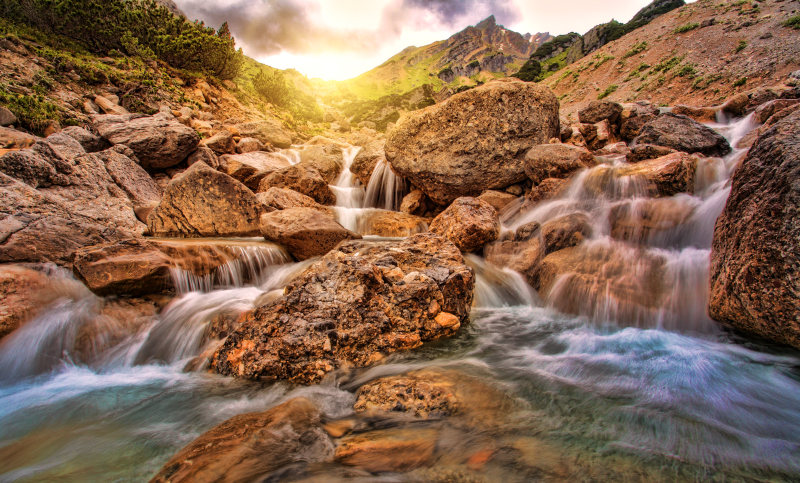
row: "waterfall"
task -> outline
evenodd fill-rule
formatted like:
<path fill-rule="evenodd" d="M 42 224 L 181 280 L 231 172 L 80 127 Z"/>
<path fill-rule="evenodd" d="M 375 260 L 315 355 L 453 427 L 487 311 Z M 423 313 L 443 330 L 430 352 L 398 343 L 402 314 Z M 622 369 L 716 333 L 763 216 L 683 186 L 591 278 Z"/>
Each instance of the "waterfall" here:
<path fill-rule="evenodd" d="M 402 199 L 407 189 L 406 182 L 399 176 L 395 174 L 386 160 L 382 158 L 378 161 L 370 178 L 366 191 L 366 198 L 365 205 L 369 207 L 373 207 L 396 211 L 399 210 Z"/>

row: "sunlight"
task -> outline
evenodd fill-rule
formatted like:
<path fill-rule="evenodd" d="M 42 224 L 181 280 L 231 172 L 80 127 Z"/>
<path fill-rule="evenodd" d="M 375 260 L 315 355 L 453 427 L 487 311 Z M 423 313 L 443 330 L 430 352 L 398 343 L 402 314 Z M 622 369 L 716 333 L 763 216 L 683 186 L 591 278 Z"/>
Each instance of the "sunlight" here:
<path fill-rule="evenodd" d="M 374 61 L 371 57 L 350 53 L 328 53 L 297 55 L 284 52 L 278 55 L 257 59 L 261 62 L 279 69 L 295 69 L 309 78 L 319 78 L 325 80 L 347 80 L 369 70 L 375 66 Z"/>

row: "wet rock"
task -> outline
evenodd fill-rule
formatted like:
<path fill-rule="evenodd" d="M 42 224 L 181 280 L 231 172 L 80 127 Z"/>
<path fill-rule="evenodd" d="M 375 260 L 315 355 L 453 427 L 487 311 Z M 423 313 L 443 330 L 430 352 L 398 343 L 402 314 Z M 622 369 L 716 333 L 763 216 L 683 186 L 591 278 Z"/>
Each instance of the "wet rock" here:
<path fill-rule="evenodd" d="M 255 138 L 246 137 L 239 140 L 236 147 L 236 152 L 240 154 L 264 150 L 265 146 L 261 141 Z"/>
<path fill-rule="evenodd" d="M 263 177 L 259 183 L 258 192 L 263 192 L 272 187 L 286 188 L 299 192 L 312 198 L 319 203 L 326 205 L 331 205 L 335 204 L 336 198 L 325 179 L 321 175 L 318 170 L 310 166 L 298 165 L 295 165 L 276 170 Z"/>
<path fill-rule="evenodd" d="M 725 207 L 715 226 L 711 257 L 711 287 L 708 313 L 713 319 L 748 333 L 800 348 L 800 281 L 797 276 L 800 265 L 798 210 L 800 203 L 800 187 L 796 184 L 800 176 L 800 112 L 795 112 L 763 133 L 733 174 L 731 191 Z"/>
<path fill-rule="evenodd" d="M 361 367 L 375 363 L 391 352 L 413 349 L 424 342 L 452 335 L 468 320 L 475 274 L 464 262 L 460 252 L 453 244 L 435 234 L 416 234 L 402 241 L 390 242 L 351 241 L 343 243 L 315 263 L 288 285 L 283 297 L 250 313 L 240 328 L 230 335 L 213 359 L 212 367 L 219 373 L 249 378 L 282 379 L 298 383 L 316 383 L 327 373 L 343 365 Z M 457 317 L 455 323 L 443 313 Z"/>
<path fill-rule="evenodd" d="M 259 151 L 235 155 L 223 156 L 221 162 L 225 164 L 227 173 L 235 179 L 243 183 L 249 188 L 255 192 L 258 188 L 259 184 L 264 177 L 273 172 L 290 166 L 289 161 L 276 154 Z"/>
<path fill-rule="evenodd" d="M 700 124 L 688 117 L 670 113 L 665 113 L 644 125 L 639 136 L 634 140 L 634 144 L 653 144 L 668 147 L 688 153 L 698 153 L 708 156 L 723 156 L 731 152 L 731 148 L 725 138 L 710 128 Z"/>
<path fill-rule="evenodd" d="M 49 278 L 44 273 L 17 265 L 0 265 L 0 339 L 11 333 L 35 315 L 38 310 L 42 307 L 41 294 L 49 285 Z"/>
<path fill-rule="evenodd" d="M 219 132 L 208 138 L 204 139 L 200 142 L 200 146 L 207 147 L 219 155 L 230 154 L 236 153 L 236 143 L 232 135 L 229 131 L 225 130 Z"/>
<path fill-rule="evenodd" d="M 522 274 L 533 288 L 538 288 L 538 280 L 539 266 L 544 254 L 544 248 L 539 229 L 538 222 L 533 226 L 524 226 L 525 233 L 518 232 L 514 239 L 495 242 L 486 246 L 484 253 L 487 261 L 495 266 L 508 268 Z"/>
<path fill-rule="evenodd" d="M 681 192 L 692 193 L 694 189 L 697 166 L 699 161 L 697 157 L 682 152 L 678 152 L 655 159 L 619 167 L 604 166 L 593 170 L 589 175 L 584 185 L 586 189 L 597 194 L 606 193 L 612 193 L 619 189 L 619 179 L 628 177 L 634 185 L 628 185 L 628 189 L 634 186 L 638 187 L 641 195 L 652 196 L 671 196 Z"/>
<path fill-rule="evenodd" d="M 168 461 L 151 481 L 158 482 L 226 481 L 252 481 L 268 479 L 269 474 L 289 465 L 300 463 L 304 464 L 329 460 L 333 455 L 333 444 L 321 427 L 321 412 L 306 398 L 295 398 L 265 412 L 238 415 L 216 426 L 196 439 Z"/>
<path fill-rule="evenodd" d="M 159 113 L 152 116 L 144 116 L 139 114 L 119 115 L 101 115 L 92 117 L 95 127 L 100 135 L 113 144 L 123 144 L 132 149 L 144 168 L 154 170 L 172 167 L 184 161 L 196 148 L 200 140 L 198 134 L 192 129 L 178 122 L 169 114 Z"/>
<path fill-rule="evenodd" d="M 312 198 L 290 189 L 272 187 L 265 192 L 256 194 L 257 199 L 266 207 L 268 211 L 283 210 L 291 208 L 311 208 L 325 214 L 330 217 L 334 217 L 335 213 L 331 208 L 318 203 Z"/>
<path fill-rule="evenodd" d="M 676 105 L 671 109 L 673 114 L 686 116 L 698 122 L 705 123 L 716 122 L 717 108 L 709 107 L 697 107 L 682 105 Z"/>
<path fill-rule="evenodd" d="M 418 216 L 386 210 L 373 210 L 364 216 L 359 223 L 358 231 L 365 235 L 373 235 L 387 237 L 405 237 L 426 231 L 428 230 L 429 219 L 423 218 Z"/>
<path fill-rule="evenodd" d="M 766 123 L 768 119 L 776 113 L 788 107 L 796 105 L 800 103 L 800 100 L 796 99 L 777 99 L 779 100 L 774 100 L 761 105 L 754 112 L 754 120 L 759 123 L 762 124 Z"/>
<path fill-rule="evenodd" d="M 462 197 L 457 199 L 431 222 L 430 231 L 446 238 L 452 242 L 463 252 L 471 252 L 481 249 L 484 245 L 497 239 L 500 229 L 500 224 L 497 212 L 489 203 L 470 197 Z"/>
<path fill-rule="evenodd" d="M 618 124 L 623 108 L 620 104 L 612 101 L 602 100 L 596 100 L 590 102 L 588 106 L 582 109 L 578 113 L 580 123 L 594 124 L 606 120 L 612 125 Z"/>
<path fill-rule="evenodd" d="M 746 93 L 739 93 L 726 100 L 721 107 L 722 111 L 730 115 L 740 117 L 746 113 L 750 100 L 750 96 Z"/>
<path fill-rule="evenodd" d="M 611 227 L 611 236 L 616 239 L 637 243 L 642 243 L 648 241 L 665 240 L 669 233 L 684 224 L 694 212 L 694 205 L 684 200 L 679 200 L 671 197 L 658 199 L 639 199 L 612 207 L 609 213 L 609 223 Z"/>
<path fill-rule="evenodd" d="M 60 134 L 66 135 L 71 137 L 81 144 L 81 145 L 86 152 L 95 152 L 102 151 L 109 148 L 110 144 L 103 138 L 83 128 L 76 126 L 69 126 L 61 130 Z"/>
<path fill-rule="evenodd" d="M 592 233 L 592 228 L 588 216 L 582 213 L 574 213 L 553 219 L 545 223 L 541 227 L 541 231 L 544 243 L 544 250 L 546 254 L 581 244 L 584 240 L 590 237 Z"/>
<path fill-rule="evenodd" d="M 626 143 L 622 142 L 618 142 L 611 144 L 607 145 L 593 153 L 596 156 L 612 159 L 617 158 L 623 156 L 627 157 L 631 152 L 631 150 Z"/>
<path fill-rule="evenodd" d="M 363 434 L 348 436 L 341 440 L 335 451 L 335 461 L 345 465 L 354 466 L 376 473 L 385 472 L 406 472 L 421 467 L 433 465 L 437 439 L 439 438 L 439 431 L 434 429 L 393 429 L 374 431 Z"/>
<path fill-rule="evenodd" d="M 776 112 L 771 116 L 767 120 L 761 128 L 763 130 L 770 127 L 779 121 L 787 117 L 799 109 L 800 109 L 800 103 L 798 103 L 784 108 Z M 739 143 L 746 142 L 747 136 Z"/>
<path fill-rule="evenodd" d="M 478 195 L 487 189 L 503 188 L 524 180 L 524 155 L 532 146 L 546 142 L 559 134 L 558 101 L 550 90 L 537 84 L 508 79 L 503 79 L 454 95 L 445 101 L 412 113 L 402 118 L 388 136 L 385 149 L 386 157 L 396 172 L 421 190 L 437 204 L 446 205 L 461 196 Z"/>
<path fill-rule="evenodd" d="M 531 188 L 531 191 L 526 195 L 524 203 L 527 206 L 532 206 L 538 203 L 557 197 L 570 183 L 570 179 L 546 178 L 537 185 Z"/>
<path fill-rule="evenodd" d="M 639 144 L 632 147 L 630 154 L 627 155 L 627 161 L 631 163 L 636 163 L 641 161 L 659 158 L 677 152 L 677 151 L 671 148 L 649 144 Z"/>
<path fill-rule="evenodd" d="M 305 260 L 309 258 L 326 254 L 344 240 L 359 239 L 360 235 L 348 230 L 331 218 L 322 214 L 314 208 L 291 208 L 264 214 L 261 218 L 261 232 L 266 239 L 283 245 L 298 260 Z"/>
<path fill-rule="evenodd" d="M 407 194 L 403 199 L 401 203 L 400 210 L 401 212 L 414 215 L 422 215 L 427 212 L 428 207 L 427 196 L 420 190 L 416 189 Z"/>
<path fill-rule="evenodd" d="M 234 179 L 211 168 L 202 162 L 197 162 L 183 173 L 177 176 L 169 183 L 159 204 L 146 220 L 151 233 L 156 236 L 184 236 L 188 237 L 219 236 L 251 236 L 259 234 L 259 218 L 263 210 L 260 203 L 247 187 Z"/>
<path fill-rule="evenodd" d="M 595 158 L 587 149 L 565 144 L 541 144 L 531 148 L 525 155 L 525 173 L 535 186 L 547 178 L 566 178 L 576 171 L 595 165 Z"/>
<path fill-rule="evenodd" d="M 381 160 L 385 160 L 384 148 L 385 144 L 385 140 L 381 139 L 377 139 L 371 141 L 363 146 L 354 159 L 350 169 L 364 186 L 367 186 L 376 166 Z"/>
<path fill-rule="evenodd" d="M 289 148 L 292 143 L 291 135 L 282 126 L 279 121 L 270 119 L 266 120 L 256 121 L 239 124 L 235 126 L 238 133 L 243 137 L 249 137 L 257 139 L 263 143 L 269 145 L 279 148 Z"/>
<path fill-rule="evenodd" d="M 510 203 L 516 200 L 518 197 L 509 193 L 507 193 L 491 190 L 487 190 L 478 197 L 477 199 L 485 202 L 491 205 L 498 213 Z"/>

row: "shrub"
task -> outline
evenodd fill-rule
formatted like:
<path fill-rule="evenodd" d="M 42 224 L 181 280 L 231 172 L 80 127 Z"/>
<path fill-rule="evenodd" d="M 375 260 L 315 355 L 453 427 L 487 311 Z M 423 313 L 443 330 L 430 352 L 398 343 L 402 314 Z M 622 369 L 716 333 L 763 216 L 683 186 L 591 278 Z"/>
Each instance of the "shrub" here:
<path fill-rule="evenodd" d="M 537 60 L 531 59 L 526 62 L 521 68 L 520 71 L 512 76 L 527 82 L 534 81 L 538 78 L 542 70 L 542 66 Z"/>
<path fill-rule="evenodd" d="M 13 92 L 4 84 L 0 84 L 0 104 L 9 109 L 18 119 L 22 127 L 37 134 L 42 134 L 50 119 L 61 123 L 63 114 L 59 107 L 48 101 L 42 94 L 26 95 L 20 94 Z"/>
<path fill-rule="evenodd" d="M 674 30 L 674 33 L 678 34 L 687 32 L 695 29 L 701 26 L 697 23 L 689 23 L 678 27 Z"/>
<path fill-rule="evenodd" d="M 604 91 L 597 96 L 598 101 L 603 99 L 618 89 L 618 85 L 614 84 L 608 86 Z"/>
<path fill-rule="evenodd" d="M 735 81 L 733 84 L 734 87 L 740 87 L 745 85 L 748 79 L 746 78 L 748 77 L 742 77 Z"/>
<path fill-rule="evenodd" d="M 738 53 L 745 49 L 746 48 L 748 44 L 746 40 L 740 40 L 735 50 L 736 53 Z"/>
<path fill-rule="evenodd" d="M 623 55 L 623 58 L 628 58 L 638 54 L 644 51 L 648 46 L 647 42 L 643 41 L 635 45 Z"/>
<path fill-rule="evenodd" d="M 687 77 L 692 78 L 696 75 L 696 70 L 693 65 L 689 64 L 685 64 L 677 73 L 677 75 L 681 77 Z"/>
<path fill-rule="evenodd" d="M 800 30 L 800 13 L 799 15 L 795 15 L 787 19 L 782 25 L 785 27 L 787 27 Z"/>

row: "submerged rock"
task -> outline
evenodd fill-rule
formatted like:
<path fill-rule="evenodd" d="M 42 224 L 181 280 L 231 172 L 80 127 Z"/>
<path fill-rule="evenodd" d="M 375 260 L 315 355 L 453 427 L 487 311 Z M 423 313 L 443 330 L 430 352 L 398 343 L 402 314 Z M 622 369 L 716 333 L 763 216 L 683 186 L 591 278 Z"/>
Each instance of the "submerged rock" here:
<path fill-rule="evenodd" d="M 800 185 L 800 112 L 796 112 L 763 133 L 733 174 L 731 191 L 725 207 L 715 226 L 711 257 L 711 287 L 708 313 L 713 319 L 741 330 L 785 344 L 800 348 L 800 245 Z"/>
<path fill-rule="evenodd" d="M 403 117 L 388 136 L 385 149 L 387 158 L 396 172 L 421 190 L 437 204 L 446 205 L 461 196 L 477 196 L 486 189 L 503 188 L 524 180 L 524 154 L 534 145 L 543 143 L 559 135 L 558 100 L 550 90 L 537 84 L 508 79 L 503 79 L 457 94 L 442 102 Z"/>
<path fill-rule="evenodd" d="M 671 148 L 688 153 L 698 153 L 708 156 L 723 156 L 731 152 L 731 148 L 726 139 L 714 130 L 693 120 L 687 116 L 669 113 L 660 115 L 643 126 L 640 133 L 634 140 L 634 144 L 652 144 Z"/>
<path fill-rule="evenodd" d="M 201 162 L 197 162 L 183 173 L 175 177 L 168 185 L 161 201 L 146 220 L 152 235 L 161 236 L 211 237 L 216 236 L 252 236 L 260 234 L 259 225 L 259 218 L 263 211 L 260 203 L 248 188 L 234 179 L 213 169 Z"/>
<path fill-rule="evenodd" d="M 487 243 L 494 241 L 500 233 L 500 224 L 497 212 L 489 203 L 475 198 L 463 197 L 457 199 L 431 222 L 430 231 L 446 238 L 452 242 L 463 252 L 472 252 L 481 248 Z"/>
<path fill-rule="evenodd" d="M 452 335 L 467 321 L 473 296 L 474 272 L 465 265 L 460 252 L 453 244 L 434 234 L 419 234 L 397 242 L 376 242 L 354 241 L 345 242 L 316 262 L 287 286 L 284 296 L 248 314 L 243 323 L 226 341 L 214 356 L 212 366 L 218 373 L 254 379 L 281 379 L 299 383 L 314 383 L 338 367 L 349 366 L 363 367 L 375 363 L 388 353 L 416 348 L 424 342 Z"/>
<path fill-rule="evenodd" d="M 227 482 L 268 480 L 269 474 L 291 464 L 321 462 L 333 457 L 333 444 L 322 428 L 322 416 L 318 408 L 306 398 L 295 398 L 264 412 L 238 415 L 216 426 L 199 437 L 170 459 L 151 481 L 164 482 L 223 481 Z"/>
<path fill-rule="evenodd" d="M 283 245 L 298 260 L 305 260 L 309 258 L 326 254 L 344 240 L 357 239 L 362 237 L 358 234 L 347 230 L 333 219 L 314 208 L 299 207 L 286 209 L 264 214 L 260 221 L 261 232 L 266 239 Z"/>

